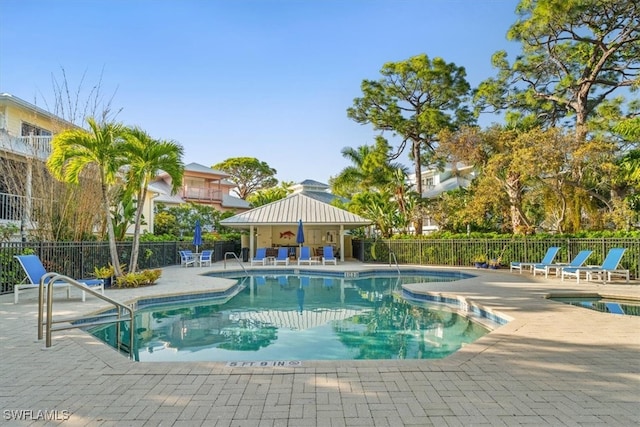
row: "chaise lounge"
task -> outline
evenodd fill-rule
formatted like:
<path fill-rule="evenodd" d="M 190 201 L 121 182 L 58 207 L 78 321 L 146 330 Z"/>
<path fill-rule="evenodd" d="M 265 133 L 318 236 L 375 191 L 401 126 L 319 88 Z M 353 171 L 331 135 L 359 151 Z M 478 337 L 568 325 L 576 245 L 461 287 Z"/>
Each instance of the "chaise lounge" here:
<path fill-rule="evenodd" d="M 324 246 L 323 251 L 322 264 L 325 265 L 328 263 L 332 263 L 337 266 L 337 259 L 334 254 L 332 246 Z"/>
<path fill-rule="evenodd" d="M 561 272 L 561 280 L 564 280 L 564 276 L 572 277 L 576 277 L 577 283 L 580 283 L 581 275 L 584 274 L 587 281 L 591 281 L 596 276 L 600 277 L 604 283 L 611 281 L 612 276 L 616 275 L 626 278 L 626 282 L 629 282 L 629 269 L 618 269 L 619 264 L 626 250 L 625 248 L 613 248 L 610 249 L 601 266 L 590 266 L 571 268 L 563 268 Z"/>
<path fill-rule="evenodd" d="M 17 255 L 13 257 L 16 258 L 26 274 L 26 279 L 30 283 L 22 283 L 14 285 L 14 303 L 17 304 L 19 300 L 19 294 L 29 289 L 35 289 L 39 288 L 41 278 L 46 275 L 51 275 L 46 270 L 40 259 L 37 255 Z M 104 281 L 101 279 L 74 279 L 88 287 L 99 290 L 104 294 Z M 44 280 L 45 287 L 49 286 L 53 286 L 57 288 L 66 288 L 67 292 L 67 298 L 70 298 L 72 284 L 64 282 L 50 282 L 51 277 L 46 277 Z M 86 301 L 86 293 L 82 290 L 82 301 Z"/>
<path fill-rule="evenodd" d="M 577 254 L 569 264 L 563 264 L 559 263 L 555 264 L 535 264 L 532 268 L 533 275 L 535 276 L 537 271 L 544 272 L 546 279 L 550 271 L 553 270 L 556 272 L 556 276 L 560 276 L 560 271 L 564 268 L 576 268 L 582 266 L 593 252 L 592 250 L 582 250 Z"/>
<path fill-rule="evenodd" d="M 277 264 L 281 263 L 288 266 L 289 264 L 289 249 L 286 247 L 281 247 L 279 248 L 278 249 L 278 253 L 275 259 L 274 260 L 274 265 L 279 265 Z"/>
<path fill-rule="evenodd" d="M 303 263 L 307 263 L 311 265 L 318 262 L 318 260 L 313 258 L 312 259 L 310 247 L 306 246 L 302 246 L 300 249 L 300 255 L 298 259 L 298 265 L 300 265 Z"/>
<path fill-rule="evenodd" d="M 548 264 L 552 264 L 555 257 L 559 251 L 561 247 L 550 247 L 541 261 L 537 263 L 535 262 L 510 262 L 510 271 L 519 270 L 521 275 L 523 267 L 528 267 L 529 269 L 533 269 L 533 266 L 537 264 L 542 265 Z"/>
<path fill-rule="evenodd" d="M 264 248 L 258 248 L 256 251 L 256 255 L 251 259 L 251 263 L 252 267 L 255 264 L 259 263 L 263 265 L 266 265 L 267 256 L 266 253 L 266 248 L 262 247 Z"/>

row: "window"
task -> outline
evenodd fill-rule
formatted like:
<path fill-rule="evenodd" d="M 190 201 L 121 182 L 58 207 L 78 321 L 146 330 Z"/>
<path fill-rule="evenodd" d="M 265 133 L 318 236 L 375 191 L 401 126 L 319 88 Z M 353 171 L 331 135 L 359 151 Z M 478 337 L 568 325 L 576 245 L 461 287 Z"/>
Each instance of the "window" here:
<path fill-rule="evenodd" d="M 22 122 L 21 136 L 52 136 L 52 132 L 41 128 L 26 122 Z"/>
<path fill-rule="evenodd" d="M 423 177 L 422 180 L 422 184 L 423 188 L 430 188 L 434 186 L 434 178 L 432 177 Z"/>

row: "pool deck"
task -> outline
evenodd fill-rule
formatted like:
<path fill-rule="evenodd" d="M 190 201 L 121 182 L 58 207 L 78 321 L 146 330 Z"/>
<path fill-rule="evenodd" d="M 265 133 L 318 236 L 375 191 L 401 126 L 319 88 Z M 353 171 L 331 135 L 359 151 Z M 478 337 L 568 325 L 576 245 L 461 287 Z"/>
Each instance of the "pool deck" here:
<path fill-rule="evenodd" d="M 517 425 L 586 426 L 601 425 L 632 426 L 640 424 L 640 317 L 602 313 L 544 299 L 549 292 L 587 292 L 640 298 L 640 282 L 607 284 L 581 283 L 499 270 L 467 270 L 479 276 L 452 283 L 427 283 L 414 286 L 416 292 L 437 292 L 460 296 L 514 320 L 442 360 L 377 361 L 305 361 L 298 367 L 229 367 L 220 362 L 142 363 L 132 362 L 82 331 L 70 330 L 53 333 L 53 347 L 44 350 L 44 342 L 36 340 L 37 292 L 24 293 L 16 306 L 11 295 L 0 296 L 0 342 L 2 370 L 0 377 L 0 424 L 15 426 L 238 426 L 512 426 Z M 107 289 L 106 295 L 123 302 L 146 296 L 205 291 L 227 286 L 228 280 L 201 276 L 202 272 L 224 269 L 222 261 L 209 267 L 168 267 L 156 286 L 136 289 Z M 56 314 L 90 313 L 104 307 L 104 302 L 90 296 L 83 304 L 76 289 L 70 301 L 58 290 L 54 306 Z M 315 266 L 311 269 L 348 270 L 389 267 L 347 262 L 336 266 Z"/>

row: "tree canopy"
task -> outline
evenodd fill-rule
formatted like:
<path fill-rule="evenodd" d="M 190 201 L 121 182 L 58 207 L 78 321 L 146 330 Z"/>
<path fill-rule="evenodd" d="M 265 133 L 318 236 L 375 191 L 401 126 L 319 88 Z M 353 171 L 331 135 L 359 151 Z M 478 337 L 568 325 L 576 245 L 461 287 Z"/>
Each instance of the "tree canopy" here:
<path fill-rule="evenodd" d="M 423 164 L 428 163 L 431 155 L 437 144 L 438 133 L 442 130 L 448 128 L 454 129 L 461 125 L 473 123 L 473 117 L 466 103 L 471 89 L 466 79 L 466 72 L 464 68 L 439 58 L 430 59 L 425 53 L 400 62 L 391 62 L 384 64 L 381 70 L 382 78 L 378 80 L 364 80 L 361 85 L 363 96 L 355 99 L 352 107 L 347 109 L 347 116 L 360 124 L 370 124 L 377 130 L 391 132 L 402 140 L 395 157 L 399 155 L 409 143 L 412 151 L 409 156 L 414 162 L 415 176 L 420 178 Z M 416 179 L 417 193 L 422 194 L 422 180 Z M 422 222 L 419 218 L 416 225 L 416 232 L 422 234 Z"/>
<path fill-rule="evenodd" d="M 111 202 L 109 194 L 116 181 L 117 175 L 121 167 L 126 164 L 126 153 L 121 149 L 125 129 L 122 125 L 115 123 L 98 123 L 94 118 L 87 118 L 90 131 L 75 128 L 66 130 L 56 135 L 52 141 L 52 152 L 47 161 L 47 166 L 54 177 L 62 181 L 73 184 L 78 184 L 82 173 L 87 169 L 96 168 L 101 186 L 102 204 L 102 210 L 106 221 L 110 246 L 111 261 L 117 276 L 122 274 L 117 251 L 115 234 L 111 218 Z"/>
<path fill-rule="evenodd" d="M 293 182 L 281 181 L 280 185 L 255 191 L 247 197 L 247 201 L 255 208 L 284 198 L 290 194 L 292 190 Z"/>
<path fill-rule="evenodd" d="M 172 189 L 175 193 L 181 187 L 184 168 L 182 160 L 183 152 L 183 147 L 175 142 L 154 139 L 146 132 L 137 126 L 126 130 L 124 134 L 125 142 L 122 149 L 127 153 L 127 186 L 130 192 L 135 195 L 136 203 L 133 243 L 129 266 L 129 272 L 136 272 L 137 266 L 143 207 L 146 199 L 148 186 L 153 178 L 161 171 L 165 172 L 171 177 Z"/>
<path fill-rule="evenodd" d="M 510 64 L 505 51 L 500 51 L 493 55 L 493 65 L 499 69 L 498 77 L 488 79 L 481 84 L 476 92 L 476 100 L 480 108 L 492 107 L 498 110 L 508 109 L 528 114 L 539 124 L 549 126 L 568 124 L 574 127 L 578 140 L 585 141 L 588 131 L 588 121 L 603 104 L 611 102 L 615 92 L 623 87 L 635 91 L 640 83 L 640 4 L 633 0 L 522 0 L 516 10 L 518 19 L 508 32 L 508 39 L 522 43 L 522 53 Z M 637 111 L 639 106 L 637 100 L 626 105 L 628 114 Z"/>
<path fill-rule="evenodd" d="M 244 200 L 251 194 L 256 191 L 273 187 L 277 185 L 278 181 L 275 177 L 277 171 L 265 162 L 252 157 L 234 157 L 213 165 L 212 168 L 225 172 L 231 175 L 228 180 L 236 184 L 237 188 L 234 190 L 239 197 Z"/>

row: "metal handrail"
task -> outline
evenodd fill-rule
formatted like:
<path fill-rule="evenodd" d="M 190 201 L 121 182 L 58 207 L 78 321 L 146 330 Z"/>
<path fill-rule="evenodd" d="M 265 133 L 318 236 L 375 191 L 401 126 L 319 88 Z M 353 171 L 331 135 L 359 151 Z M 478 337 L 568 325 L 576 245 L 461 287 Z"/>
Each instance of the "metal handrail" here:
<path fill-rule="evenodd" d="M 397 259 L 397 258 L 394 252 L 393 251 L 389 251 L 389 265 L 391 268 L 391 258 L 393 257 L 394 262 L 399 275 L 401 274 L 401 273 Z"/>
<path fill-rule="evenodd" d="M 129 334 L 129 357 L 132 358 L 134 353 L 134 309 L 102 294 L 82 283 L 67 276 L 57 273 L 51 272 L 41 276 L 39 287 L 38 314 L 38 340 L 41 340 L 43 333 L 42 326 L 45 325 L 46 340 L 45 347 L 51 347 L 51 335 L 53 330 L 53 323 L 67 323 L 68 325 L 58 327 L 54 330 L 60 330 L 78 328 L 102 324 L 116 323 L 116 335 L 118 342 L 120 339 L 120 322 L 128 320 L 130 329 Z M 55 282 L 64 282 L 71 286 L 76 287 L 113 305 L 116 309 L 115 319 L 108 319 L 95 322 L 91 322 L 76 324 L 73 322 L 99 317 L 95 315 L 61 319 L 54 322 L 53 317 L 53 291 Z M 44 315 L 44 302 L 45 297 L 44 290 L 47 286 L 46 306 L 47 304 L 46 320 L 43 319 Z M 128 316 L 123 316 L 124 312 L 128 312 Z M 120 343 L 117 348 L 120 349 Z"/>
<path fill-rule="evenodd" d="M 248 272 L 238 257 L 235 253 L 236 252 L 226 252 L 224 256 L 224 261 L 223 259 L 224 265 L 224 269 L 226 269 L 226 263 L 227 257 L 228 255 L 232 255 L 236 260 L 242 269 L 245 273 L 246 274 L 248 274 Z"/>

